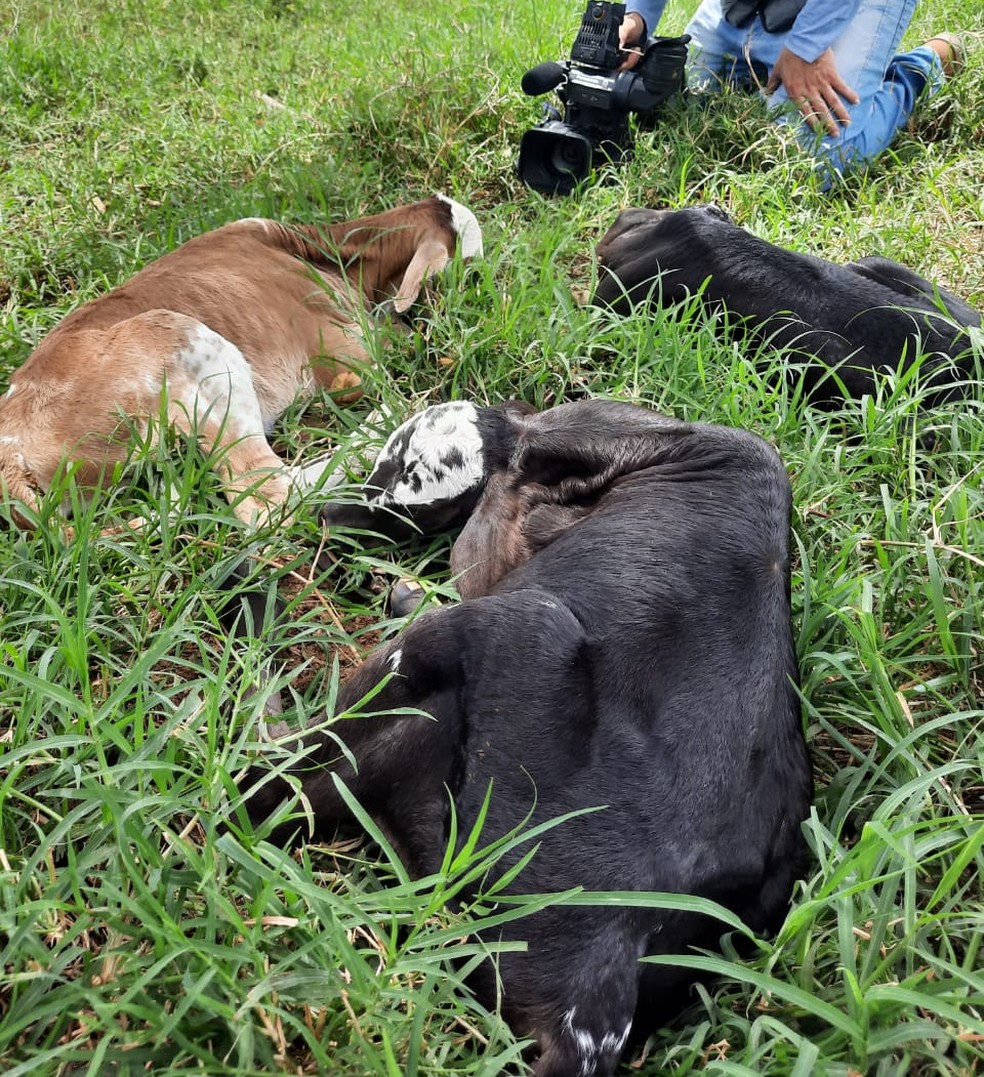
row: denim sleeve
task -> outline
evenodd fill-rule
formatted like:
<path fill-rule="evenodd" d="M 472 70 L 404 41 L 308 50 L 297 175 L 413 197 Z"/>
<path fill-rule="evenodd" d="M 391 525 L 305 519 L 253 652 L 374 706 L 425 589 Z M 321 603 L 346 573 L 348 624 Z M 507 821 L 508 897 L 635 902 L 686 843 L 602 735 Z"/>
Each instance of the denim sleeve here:
<path fill-rule="evenodd" d="M 655 32 L 658 22 L 669 0 L 626 0 L 626 13 L 637 13 L 643 18 L 646 28 L 646 37 L 652 36 Z"/>
<path fill-rule="evenodd" d="M 813 62 L 838 39 L 858 12 L 862 0 L 807 0 L 788 34 L 785 47 L 805 61 Z"/>

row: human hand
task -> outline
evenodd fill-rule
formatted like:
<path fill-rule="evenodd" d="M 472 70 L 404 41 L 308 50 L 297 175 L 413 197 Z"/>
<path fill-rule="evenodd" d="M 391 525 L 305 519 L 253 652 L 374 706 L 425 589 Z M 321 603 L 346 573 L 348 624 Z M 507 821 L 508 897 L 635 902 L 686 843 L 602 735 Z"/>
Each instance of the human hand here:
<path fill-rule="evenodd" d="M 618 68 L 619 71 L 630 70 L 640 62 L 644 51 L 641 47 L 644 43 L 642 39 L 645 31 L 645 24 L 642 16 L 635 12 L 629 12 L 624 17 L 619 29 L 619 47 L 625 54 L 625 58 Z"/>
<path fill-rule="evenodd" d="M 855 91 L 843 81 L 837 69 L 832 49 L 828 49 L 811 63 L 784 48 L 777 59 L 766 87 L 766 93 L 771 93 L 782 85 L 789 97 L 815 131 L 823 131 L 834 137 L 840 134 L 841 126 L 851 123 L 845 102 L 857 105 L 859 98 Z"/>

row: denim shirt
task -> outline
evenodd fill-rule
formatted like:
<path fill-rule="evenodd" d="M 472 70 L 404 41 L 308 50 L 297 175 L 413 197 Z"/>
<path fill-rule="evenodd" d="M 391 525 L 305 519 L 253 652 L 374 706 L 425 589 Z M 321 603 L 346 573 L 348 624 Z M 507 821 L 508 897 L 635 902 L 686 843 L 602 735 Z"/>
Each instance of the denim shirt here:
<path fill-rule="evenodd" d="M 807 0 L 786 39 L 785 47 L 805 61 L 813 62 L 838 39 L 858 12 L 862 0 Z M 626 0 L 627 11 L 639 14 L 645 22 L 647 35 L 653 35 L 668 0 Z"/>

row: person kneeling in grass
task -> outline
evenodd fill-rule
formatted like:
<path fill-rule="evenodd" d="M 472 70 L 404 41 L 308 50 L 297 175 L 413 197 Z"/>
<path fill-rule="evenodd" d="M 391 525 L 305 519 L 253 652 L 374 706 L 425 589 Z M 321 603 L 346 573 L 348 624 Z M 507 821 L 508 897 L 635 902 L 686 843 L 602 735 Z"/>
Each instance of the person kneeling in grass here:
<path fill-rule="evenodd" d="M 915 9 L 916 0 L 703 0 L 686 29 L 691 38 L 687 77 L 689 91 L 704 95 L 726 86 L 759 86 L 767 96 L 778 123 L 794 125 L 798 141 L 816 157 L 824 185 L 829 187 L 837 175 L 862 167 L 888 147 L 922 98 L 934 94 L 964 63 L 964 49 L 958 36 L 944 32 L 906 53 L 897 52 Z M 627 0 L 627 11 L 620 30 L 621 45 L 628 50 L 644 43 L 662 16 L 667 0 Z M 642 53 L 629 51 L 624 68 L 635 67 Z"/>

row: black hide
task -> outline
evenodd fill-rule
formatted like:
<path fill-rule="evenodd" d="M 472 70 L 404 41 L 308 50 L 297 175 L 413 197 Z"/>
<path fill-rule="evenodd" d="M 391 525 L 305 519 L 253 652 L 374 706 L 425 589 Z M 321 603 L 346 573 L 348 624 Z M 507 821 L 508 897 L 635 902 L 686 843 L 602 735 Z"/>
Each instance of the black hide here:
<path fill-rule="evenodd" d="M 790 617 L 788 546 L 790 491 L 785 470 L 771 445 L 735 429 L 687 424 L 626 404 L 593 399 L 512 420 L 513 449 L 490 479 L 453 552 L 465 601 L 423 615 L 361 665 L 339 694 L 341 712 L 388 678 L 368 708 L 380 716 L 337 722 L 332 728 L 359 764 L 354 772 L 334 741 L 314 734 L 308 765 L 297 774 L 324 837 L 352 822 L 330 776 L 340 774 L 416 875 L 438 870 L 448 838 L 450 790 L 462 833 L 468 833 L 492 783 L 484 840 L 491 840 L 530 818 L 531 825 L 582 808 L 602 808 L 548 830 L 535 857 L 509 889 L 525 893 L 566 889 L 664 891 L 702 895 L 727 905 L 757 931 L 770 932 L 781 923 L 805 854 L 800 824 L 809 811 L 811 780 L 796 689 L 797 671 Z M 504 927 L 505 938 L 528 940 L 528 953 L 501 956 L 502 1011 L 518 1035 L 534 1038 L 533 1072 L 540 1077 L 611 1075 L 632 1029 L 640 1035 L 668 1016 L 693 975 L 638 962 L 641 956 L 716 945 L 721 926 L 692 914 L 638 909 L 554 907 Z M 243 782 L 251 817 L 264 819 L 288 793 L 286 784 L 257 766 Z M 492 969 L 483 970 L 474 985 L 489 1006 L 497 1001 Z M 391 712 L 418 707 L 433 718 Z M 288 841 L 291 825 L 283 825 L 273 840 Z"/>
<path fill-rule="evenodd" d="M 697 206 L 674 211 L 631 209 L 622 211 L 599 245 L 600 280 L 593 301 L 624 315 L 641 302 L 666 307 L 699 294 L 706 308 L 727 311 L 732 326 L 749 331 L 796 362 L 808 364 L 803 383 L 815 404 L 833 403 L 844 394 L 828 371 L 834 368 L 849 398 L 875 391 L 873 372 L 906 370 L 920 351 L 925 354 L 920 377 L 931 404 L 969 395 L 966 381 L 974 374 L 974 360 L 967 328 L 981 325 L 980 315 L 960 299 L 889 259 L 870 257 L 842 265 L 778 247 L 746 232 L 715 206 Z"/>

